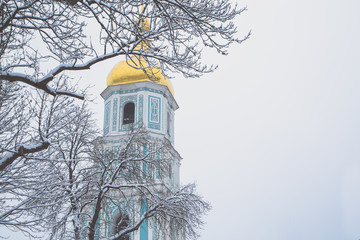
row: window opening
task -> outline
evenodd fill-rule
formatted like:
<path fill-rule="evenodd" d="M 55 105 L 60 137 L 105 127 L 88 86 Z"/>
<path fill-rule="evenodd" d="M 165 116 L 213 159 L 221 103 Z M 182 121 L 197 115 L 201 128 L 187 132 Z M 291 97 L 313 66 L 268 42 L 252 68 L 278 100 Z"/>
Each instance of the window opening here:
<path fill-rule="evenodd" d="M 120 215 L 116 218 L 115 225 L 115 230 L 113 235 L 115 235 L 119 233 L 125 229 L 129 226 L 129 218 L 127 214 L 120 213 Z M 114 239 L 117 240 L 130 240 L 130 237 L 128 233 L 127 235 L 116 238 Z"/>
<path fill-rule="evenodd" d="M 167 133 L 170 137 L 171 133 L 170 135 L 171 130 L 170 132 L 171 128 L 169 127 L 171 127 L 170 125 L 171 123 L 170 114 L 171 113 L 167 112 Z"/>
<path fill-rule="evenodd" d="M 169 167 L 169 178 L 172 179 L 172 166 L 170 162 Z"/>
<path fill-rule="evenodd" d="M 131 102 L 127 103 L 124 107 L 123 118 L 123 122 L 124 126 L 126 124 L 134 123 L 135 104 Z"/>

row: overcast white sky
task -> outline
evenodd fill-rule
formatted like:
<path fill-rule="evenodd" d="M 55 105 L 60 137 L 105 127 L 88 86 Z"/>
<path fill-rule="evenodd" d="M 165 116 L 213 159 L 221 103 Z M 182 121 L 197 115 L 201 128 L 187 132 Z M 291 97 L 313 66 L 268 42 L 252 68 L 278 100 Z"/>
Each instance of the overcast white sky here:
<path fill-rule="evenodd" d="M 254 0 L 250 1 L 238 1 L 241 6 L 248 6 L 248 11 L 236 20 L 240 30 L 244 35 L 250 28 L 253 33 L 250 39 L 241 45 L 232 47 L 229 56 L 210 55 L 205 58 L 219 64 L 219 69 L 213 74 L 205 75 L 200 79 L 174 79 L 175 94 L 180 107 L 176 116 L 176 147 L 184 159 L 182 166 L 182 182 L 197 181 L 200 193 L 213 204 L 213 209 L 206 218 L 207 223 L 202 232 L 201 240 L 216 240 L 220 239 L 235 240 L 360 240 L 360 34 L 360 0 L 306 0 L 300 1 L 278 0 Z"/>
<path fill-rule="evenodd" d="M 185 79 L 181 77 L 172 80 L 180 109 L 176 112 L 175 139 L 176 148 L 183 157 L 181 181 L 185 183 L 196 181 L 200 194 L 214 206 L 205 219 L 207 223 L 204 227 L 200 240 L 269 240 L 360 240 L 360 53 L 360 0 L 304 0 L 300 1 L 278 0 L 247 0 L 237 2 L 242 6 L 247 6 L 249 10 L 236 20 L 241 36 L 252 30 L 252 37 L 241 45 L 233 46 L 228 56 L 219 56 L 210 52 L 204 56 L 207 61 L 220 64 L 216 73 L 205 75 L 199 79 Z M 115 64 L 116 60 L 84 74 L 83 81 L 94 85 L 98 95 L 104 89 L 107 75 Z M 96 107 L 102 125 L 102 102 Z"/>

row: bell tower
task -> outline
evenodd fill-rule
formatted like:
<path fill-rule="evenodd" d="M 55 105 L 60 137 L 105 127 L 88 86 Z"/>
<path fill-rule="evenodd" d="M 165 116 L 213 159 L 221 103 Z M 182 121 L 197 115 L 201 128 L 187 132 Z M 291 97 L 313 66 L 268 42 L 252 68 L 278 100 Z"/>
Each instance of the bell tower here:
<path fill-rule="evenodd" d="M 153 75 L 156 80 L 150 80 L 148 74 L 143 69 L 136 69 L 128 65 L 128 61 L 122 61 L 112 70 L 107 79 L 107 87 L 101 94 L 105 102 L 105 107 L 103 135 L 106 136 L 118 135 L 128 130 L 130 126 L 137 125 L 142 125 L 147 128 L 150 134 L 159 137 L 165 137 L 174 145 L 174 115 L 175 111 L 178 107 L 173 94 L 173 89 L 169 80 L 162 75 L 159 69 L 151 69 Z"/>
<path fill-rule="evenodd" d="M 175 100 L 172 86 L 169 80 L 163 76 L 159 68 L 147 69 L 137 69 L 130 66 L 129 60 L 121 62 L 114 67 L 107 78 L 107 88 L 100 94 L 104 100 L 104 118 L 103 135 L 99 140 L 102 149 L 113 149 L 120 148 L 133 129 L 140 128 L 145 130 L 147 143 L 134 147 L 145 155 L 154 153 L 154 159 L 164 152 L 160 147 L 166 145 L 167 153 L 170 157 L 164 176 L 161 176 L 157 167 L 152 167 L 145 161 L 137 163 L 142 172 L 146 172 L 146 177 L 141 174 L 142 182 L 149 181 L 149 185 L 155 185 L 156 192 L 176 191 L 179 187 L 179 174 L 181 157 L 174 147 L 174 115 L 179 106 Z M 131 223 L 141 218 L 148 207 L 147 199 L 143 195 L 129 191 L 126 196 L 123 194 L 113 197 L 111 201 L 104 203 L 97 231 L 97 238 L 100 239 L 112 237 Z M 132 232 L 125 236 L 115 239 L 126 240 L 184 240 L 184 235 L 171 230 L 171 226 L 162 226 L 168 228 L 165 234 L 160 234 L 156 222 L 150 218 L 142 222 L 138 230 Z M 125 201 L 130 207 L 121 207 Z M 132 64 L 135 59 L 131 59 Z"/>

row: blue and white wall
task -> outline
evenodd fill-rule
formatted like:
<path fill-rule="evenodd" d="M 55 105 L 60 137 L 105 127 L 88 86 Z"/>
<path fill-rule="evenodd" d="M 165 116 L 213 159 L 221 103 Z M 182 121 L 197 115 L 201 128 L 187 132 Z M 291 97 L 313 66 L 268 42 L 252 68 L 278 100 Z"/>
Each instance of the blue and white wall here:
<path fill-rule="evenodd" d="M 174 141 L 174 113 L 178 106 L 174 98 L 167 87 L 151 82 L 142 82 L 138 83 L 135 83 L 120 85 L 109 86 L 102 94 L 105 106 L 104 109 L 104 121 L 103 134 L 104 136 L 121 134 L 125 132 L 129 129 L 130 125 L 122 122 L 124 111 L 124 107 L 127 103 L 131 102 L 135 104 L 135 111 L 134 122 L 135 126 L 143 125 L 146 126 L 150 133 L 165 136 L 173 145 Z"/>
<path fill-rule="evenodd" d="M 104 118 L 103 137 L 99 138 L 98 141 L 102 148 L 110 150 L 121 147 L 126 144 L 124 135 L 127 134 L 130 127 L 145 126 L 148 131 L 148 137 L 149 142 L 140 146 L 133 146 L 146 155 L 148 151 L 155 151 L 158 146 L 162 146 L 164 138 L 168 140 L 171 144 L 170 148 L 163 157 L 170 159 L 169 173 L 164 176 L 159 176 L 156 168 L 151 168 L 153 179 L 156 182 L 163 183 L 157 185 L 157 191 L 162 191 L 161 187 L 168 189 L 175 189 L 179 187 L 180 163 L 181 158 L 174 148 L 174 113 L 178 106 L 173 96 L 167 87 L 151 82 L 140 82 L 121 85 L 108 86 L 101 94 L 104 100 Z M 104 207 L 99 226 L 99 238 L 112 236 L 114 232 L 113 226 L 117 225 L 113 221 L 120 215 L 119 211 L 116 205 L 131 204 L 128 206 L 121 207 L 129 217 L 131 221 L 136 221 L 146 210 L 147 206 L 147 202 L 139 196 L 128 193 L 131 197 L 131 201 L 123 201 L 121 196 L 116 204 L 109 202 Z M 174 240 L 173 236 L 158 236 L 157 227 L 150 219 L 143 222 L 138 230 L 130 234 L 130 240 Z M 133 124 L 123 124 L 124 112 L 124 107 L 129 102 L 133 103 L 135 107 Z M 144 160 L 142 169 L 146 169 L 146 163 Z M 178 236 L 176 240 L 182 240 L 183 236 Z M 150 171 L 150 167 L 149 169 L 144 171 Z"/>

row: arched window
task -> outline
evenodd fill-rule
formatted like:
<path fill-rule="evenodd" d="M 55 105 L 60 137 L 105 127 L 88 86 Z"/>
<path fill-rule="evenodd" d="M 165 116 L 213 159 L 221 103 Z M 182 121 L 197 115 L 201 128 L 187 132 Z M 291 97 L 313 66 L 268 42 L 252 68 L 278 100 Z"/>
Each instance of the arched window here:
<path fill-rule="evenodd" d="M 127 228 L 129 225 L 129 220 L 130 222 L 128 215 L 123 213 L 121 213 L 117 215 L 114 220 L 114 228 L 112 232 L 112 235 L 115 235 L 119 233 L 123 230 Z M 130 240 L 130 237 L 128 233 L 127 235 L 116 238 L 114 239 L 119 240 Z"/>
<path fill-rule="evenodd" d="M 170 124 L 171 124 L 170 114 L 171 113 L 167 112 L 167 133 L 170 137 L 171 133 L 171 128 Z"/>
<path fill-rule="evenodd" d="M 169 178 L 172 179 L 173 172 L 172 171 L 172 166 L 170 162 L 169 167 Z"/>
<path fill-rule="evenodd" d="M 135 106 L 135 104 L 131 102 L 127 103 L 124 107 L 123 116 L 123 122 L 124 126 L 126 124 L 134 123 Z"/>

